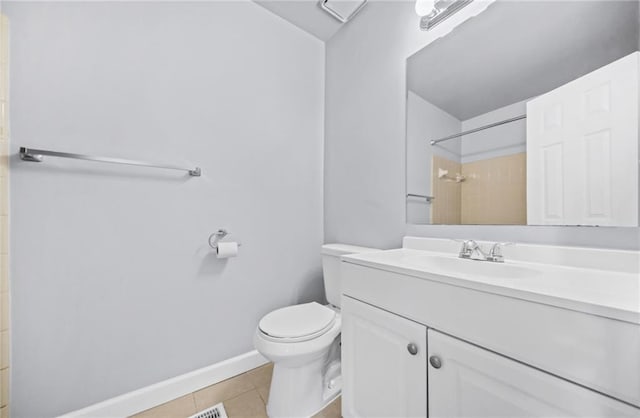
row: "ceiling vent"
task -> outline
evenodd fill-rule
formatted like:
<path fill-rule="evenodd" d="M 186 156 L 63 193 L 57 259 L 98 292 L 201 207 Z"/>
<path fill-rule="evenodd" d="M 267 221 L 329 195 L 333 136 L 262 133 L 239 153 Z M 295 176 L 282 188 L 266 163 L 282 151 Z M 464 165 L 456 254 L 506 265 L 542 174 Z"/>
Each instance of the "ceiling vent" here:
<path fill-rule="evenodd" d="M 352 19 L 366 4 L 368 0 L 320 0 L 319 5 L 324 10 L 336 19 L 343 23 L 345 23 Z"/>

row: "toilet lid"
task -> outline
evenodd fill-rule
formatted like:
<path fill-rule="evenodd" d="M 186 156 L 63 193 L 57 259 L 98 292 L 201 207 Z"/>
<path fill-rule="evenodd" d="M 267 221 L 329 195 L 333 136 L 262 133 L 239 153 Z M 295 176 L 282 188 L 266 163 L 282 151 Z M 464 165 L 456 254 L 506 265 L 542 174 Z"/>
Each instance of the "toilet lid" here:
<path fill-rule="evenodd" d="M 279 338 L 291 338 L 302 337 L 317 334 L 329 328 L 335 322 L 336 312 L 331 309 L 319 304 L 315 302 L 301 304 L 278 309 L 264 316 L 259 324 L 259 329 L 264 333 L 272 337 Z"/>

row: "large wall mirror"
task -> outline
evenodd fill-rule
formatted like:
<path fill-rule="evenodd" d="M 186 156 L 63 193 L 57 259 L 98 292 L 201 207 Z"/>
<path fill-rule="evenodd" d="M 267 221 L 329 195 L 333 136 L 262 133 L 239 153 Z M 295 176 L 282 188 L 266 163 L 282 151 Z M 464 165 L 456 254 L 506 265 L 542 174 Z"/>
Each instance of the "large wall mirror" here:
<path fill-rule="evenodd" d="M 460 25 L 446 36 L 431 43 L 407 59 L 406 152 L 407 168 L 406 195 L 407 221 L 413 224 L 476 224 L 638 226 L 638 180 L 640 40 L 639 1 L 497 1 L 480 14 Z"/>

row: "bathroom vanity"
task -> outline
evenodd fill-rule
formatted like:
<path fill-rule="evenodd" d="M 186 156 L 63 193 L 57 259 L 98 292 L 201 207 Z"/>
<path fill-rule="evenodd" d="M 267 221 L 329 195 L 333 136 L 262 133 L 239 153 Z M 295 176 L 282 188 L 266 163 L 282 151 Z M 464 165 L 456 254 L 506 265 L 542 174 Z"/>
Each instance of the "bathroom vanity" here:
<path fill-rule="evenodd" d="M 529 245 L 508 246 L 504 250 L 505 263 L 459 259 L 460 243 L 447 240 L 406 237 L 402 249 L 342 257 L 342 316 L 343 417 L 363 417 L 578 416 L 640 416 L 640 285 L 638 252 Z"/>

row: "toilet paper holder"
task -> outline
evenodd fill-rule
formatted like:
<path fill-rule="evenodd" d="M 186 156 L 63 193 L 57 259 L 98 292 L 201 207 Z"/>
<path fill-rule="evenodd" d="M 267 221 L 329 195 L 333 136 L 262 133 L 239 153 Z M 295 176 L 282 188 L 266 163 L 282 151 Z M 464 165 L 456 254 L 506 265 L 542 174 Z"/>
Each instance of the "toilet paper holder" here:
<path fill-rule="evenodd" d="M 220 229 L 210 235 L 208 239 L 209 246 L 213 249 L 217 249 L 218 242 L 229 234 L 229 232 L 225 229 Z M 241 246 L 240 242 L 237 246 Z"/>

